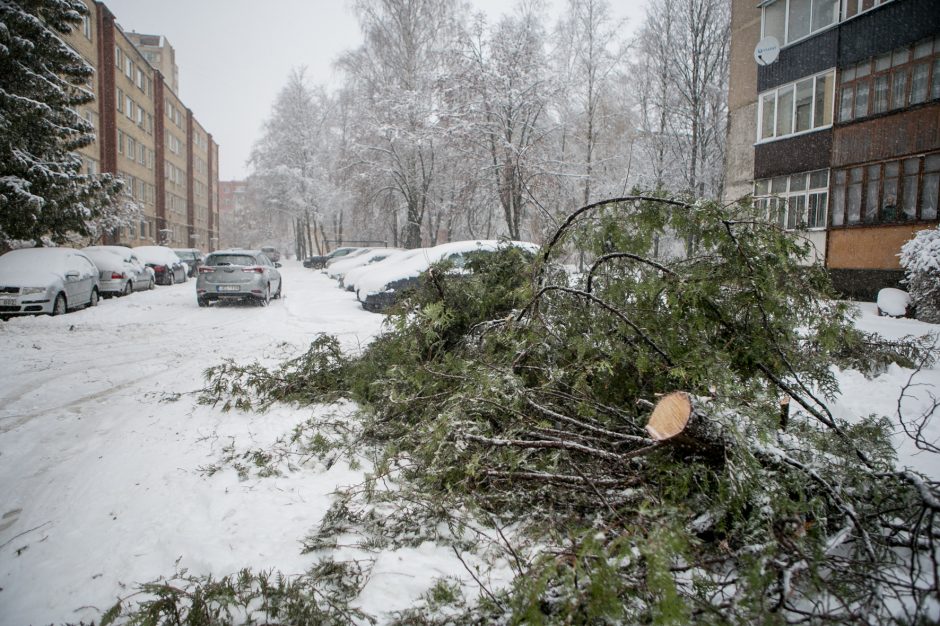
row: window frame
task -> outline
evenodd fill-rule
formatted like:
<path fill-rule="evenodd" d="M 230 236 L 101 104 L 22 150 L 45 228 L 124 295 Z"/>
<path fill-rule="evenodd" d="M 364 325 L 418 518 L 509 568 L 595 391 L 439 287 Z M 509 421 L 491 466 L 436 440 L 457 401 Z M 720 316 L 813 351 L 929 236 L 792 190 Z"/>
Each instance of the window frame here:
<path fill-rule="evenodd" d="M 829 223 L 829 204 L 831 170 L 823 169 L 796 172 L 778 177 L 755 180 L 753 197 L 756 205 L 765 209 L 769 220 L 776 223 L 785 231 L 804 230 L 808 232 L 826 231 Z M 774 192 L 773 181 L 781 178 L 786 178 L 786 190 Z M 813 175 L 825 172 L 825 185 L 813 185 Z M 817 218 L 814 225 L 809 225 L 810 206 L 816 206 Z M 800 180 L 796 177 L 802 177 L 801 189 L 795 187 L 794 182 Z M 764 184 L 766 192 L 760 193 L 758 187 Z M 820 206 L 824 214 L 821 221 L 818 216 Z M 799 210 L 799 215 L 794 217 L 793 207 Z M 818 201 L 822 197 L 822 202 Z"/>
<path fill-rule="evenodd" d="M 809 0 L 809 11 L 808 16 L 809 32 L 806 34 L 792 40 L 789 39 L 791 0 L 778 0 L 764 4 L 761 8 L 761 38 L 769 35 L 766 25 L 767 8 L 780 3 L 785 3 L 783 21 L 783 40 L 779 41 L 780 49 L 798 43 L 836 26 L 842 21 L 844 0 L 838 0 L 836 10 L 835 20 L 814 30 L 813 25 L 814 6 L 818 2 L 833 3 L 835 0 Z"/>
<path fill-rule="evenodd" d="M 832 169 L 830 191 L 830 196 L 835 197 L 840 188 L 845 199 L 841 214 L 841 223 L 836 224 L 836 207 L 831 203 L 829 211 L 829 228 L 837 229 L 935 222 L 940 218 L 936 208 L 940 201 L 940 150 L 851 165 Z M 859 199 L 859 215 L 857 221 L 849 221 L 849 186 L 859 184 L 862 194 Z M 923 213 L 925 206 L 925 180 L 929 177 L 937 187 L 933 200 L 934 216 L 925 217 Z M 915 186 L 914 212 L 912 217 L 905 217 L 905 205 L 909 200 L 905 182 L 914 176 Z M 885 205 L 886 182 L 893 181 L 894 204 Z M 869 215 L 868 207 L 873 203 L 868 193 L 876 187 L 878 195 L 875 214 Z M 905 173 L 905 164 L 917 159 L 917 173 Z M 857 169 L 862 170 L 862 179 L 857 183 L 852 182 L 850 172 Z M 936 170 L 927 171 L 927 164 L 929 159 L 937 163 Z M 874 167 L 878 169 L 878 181 L 873 181 L 870 175 Z M 889 207 L 893 212 L 893 217 L 885 220 L 884 213 Z M 893 164 L 895 174 L 887 174 Z"/>
<path fill-rule="evenodd" d="M 825 130 L 833 126 L 835 117 L 835 105 L 838 89 L 836 68 L 829 69 L 783 84 L 758 94 L 757 101 L 758 106 L 757 115 L 757 135 L 755 144 L 762 144 Z M 796 86 L 808 80 L 812 80 L 810 108 L 811 122 L 809 130 L 795 131 L 797 121 Z M 818 125 L 814 125 L 818 110 L 817 103 L 818 84 L 821 78 L 825 82 L 825 77 L 831 77 L 832 87 L 828 102 L 823 105 L 822 111 L 824 121 L 828 110 L 829 122 Z M 793 102 L 790 107 L 790 114 L 789 133 L 777 134 L 780 123 L 779 118 L 780 108 L 780 95 L 782 91 L 790 91 L 793 96 Z M 770 123 L 774 135 L 763 137 L 765 122 L 764 116 L 765 108 L 765 100 L 773 93 L 773 118 Z M 822 90 L 825 98 L 825 89 Z"/>

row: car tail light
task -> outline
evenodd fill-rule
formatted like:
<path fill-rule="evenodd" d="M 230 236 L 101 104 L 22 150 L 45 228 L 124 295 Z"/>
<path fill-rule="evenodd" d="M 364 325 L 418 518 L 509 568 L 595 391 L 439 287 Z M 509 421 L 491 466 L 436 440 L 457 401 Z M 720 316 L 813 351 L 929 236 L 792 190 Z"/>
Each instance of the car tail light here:
<path fill-rule="evenodd" d="M 124 274 L 115 272 L 112 272 L 110 276 L 112 280 L 124 279 Z"/>
<path fill-rule="evenodd" d="M 263 267 L 259 266 L 253 266 L 251 267 L 243 267 L 242 270 L 244 272 L 251 272 L 260 274 L 264 271 Z"/>
<path fill-rule="evenodd" d="M 198 268 L 199 273 L 212 273 L 216 270 L 215 269 L 214 267 L 208 267 L 202 266 Z"/>
<path fill-rule="evenodd" d="M 158 272 L 162 272 L 167 270 L 166 266 L 162 265 L 155 265 L 153 269 Z"/>

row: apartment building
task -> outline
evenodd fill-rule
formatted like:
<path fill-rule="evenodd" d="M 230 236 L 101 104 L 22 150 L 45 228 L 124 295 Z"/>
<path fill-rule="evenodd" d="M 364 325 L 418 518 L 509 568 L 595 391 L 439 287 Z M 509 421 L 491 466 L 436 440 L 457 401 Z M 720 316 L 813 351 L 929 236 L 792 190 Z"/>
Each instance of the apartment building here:
<path fill-rule="evenodd" d="M 179 93 L 179 69 L 176 61 L 175 50 L 163 36 L 137 33 L 131 30 L 125 34 L 146 59 L 150 65 L 162 74 L 165 82 L 169 84 L 174 93 Z"/>
<path fill-rule="evenodd" d="M 732 0 L 731 76 L 729 88 L 729 130 L 726 168 L 728 200 L 749 194 L 784 228 L 802 231 L 826 265 L 837 288 L 848 296 L 871 299 L 881 287 L 897 286 L 903 277 L 897 255 L 901 247 L 917 230 L 937 225 L 940 184 L 940 1 L 925 0 Z"/>
<path fill-rule="evenodd" d="M 177 90 L 168 85 L 163 73 L 137 45 L 143 35 L 125 33 L 105 3 L 83 0 L 89 12 L 80 31 L 73 32 L 64 39 L 96 70 L 90 86 L 97 98 L 80 112 L 95 125 L 97 141 L 80 150 L 86 172 L 111 172 L 125 181 L 127 191 L 143 210 L 140 222 L 110 236 L 108 240 L 129 245 L 163 244 L 175 247 L 196 247 L 209 251 L 218 247 L 218 146 L 177 95 Z M 162 38 L 157 38 L 161 46 L 169 47 Z"/>

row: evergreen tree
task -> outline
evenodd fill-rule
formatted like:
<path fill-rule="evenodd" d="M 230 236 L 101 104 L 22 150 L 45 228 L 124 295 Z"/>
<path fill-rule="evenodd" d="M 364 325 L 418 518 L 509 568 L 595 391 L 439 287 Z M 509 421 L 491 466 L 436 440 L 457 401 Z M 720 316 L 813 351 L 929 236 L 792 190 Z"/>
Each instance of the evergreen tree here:
<path fill-rule="evenodd" d="M 95 71 L 60 37 L 80 26 L 87 9 L 80 0 L 0 0 L 0 241 L 21 240 L 41 240 L 62 243 L 72 234 L 87 236 L 96 221 L 106 217 L 117 208 L 114 199 L 123 185 L 110 175 L 90 176 L 81 174 L 81 158 L 73 151 L 94 141 L 93 127 L 82 118 L 75 108 L 93 100 L 94 96 L 86 86 Z"/>

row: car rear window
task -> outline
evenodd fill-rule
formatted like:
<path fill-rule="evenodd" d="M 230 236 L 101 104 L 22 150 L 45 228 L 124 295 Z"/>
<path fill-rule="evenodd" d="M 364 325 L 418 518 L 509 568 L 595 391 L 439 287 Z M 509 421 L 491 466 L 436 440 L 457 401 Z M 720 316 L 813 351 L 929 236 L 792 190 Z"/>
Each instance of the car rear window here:
<path fill-rule="evenodd" d="M 227 254 L 221 255 L 213 255 L 208 258 L 205 265 L 214 266 L 237 265 L 240 266 L 250 266 L 258 264 L 255 258 L 249 255 Z"/>

